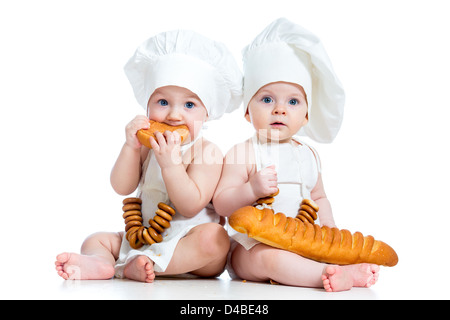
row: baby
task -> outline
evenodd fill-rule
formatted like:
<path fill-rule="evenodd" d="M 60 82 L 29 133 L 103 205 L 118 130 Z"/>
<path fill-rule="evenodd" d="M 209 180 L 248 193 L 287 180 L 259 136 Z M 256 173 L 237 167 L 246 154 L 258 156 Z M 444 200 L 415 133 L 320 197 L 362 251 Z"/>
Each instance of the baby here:
<path fill-rule="evenodd" d="M 119 195 L 129 195 L 138 188 L 137 196 L 141 197 L 143 224 L 148 227 L 147 221 L 154 217 L 159 201 L 170 205 L 177 209 L 170 226 L 162 233 L 163 241 L 137 249 L 131 248 L 123 233 L 97 233 L 87 238 L 82 245 L 81 254 L 63 253 L 57 256 L 56 269 L 59 275 L 65 279 L 108 279 L 114 276 L 145 282 L 152 282 L 156 275 L 169 275 L 189 273 L 206 277 L 218 275 L 223 271 L 229 249 L 229 238 L 210 202 L 220 177 L 223 159 L 219 147 L 201 137 L 204 121 L 220 118 L 225 113 L 238 108 L 242 98 L 242 74 L 232 56 L 223 44 L 208 39 L 193 32 L 179 30 L 159 34 L 143 43 L 124 67 L 138 101 L 147 111 L 147 117 L 139 114 L 126 127 L 126 140 L 111 173 L 111 185 Z M 149 119 L 175 126 L 187 125 L 190 135 L 182 145 L 180 135 L 176 132 L 155 133 L 155 138 L 150 138 L 151 150 L 141 144 L 136 137 L 137 130 L 149 127 Z"/>
<path fill-rule="evenodd" d="M 336 227 L 329 202 L 324 191 L 319 157 L 315 150 L 297 138 L 296 134 L 305 134 L 319 142 L 332 142 L 341 125 L 344 101 L 344 93 L 319 39 L 309 32 L 285 19 L 279 19 L 268 26 L 243 52 L 244 68 L 244 96 L 245 118 L 257 129 L 254 137 L 233 147 L 226 155 L 221 179 L 213 199 L 214 206 L 220 215 L 227 217 L 239 208 L 253 204 L 257 199 L 269 196 L 279 191 L 272 206 L 275 212 L 281 212 L 292 217 L 296 216 L 302 199 L 313 199 L 320 208 L 318 215 L 321 225 Z M 330 265 L 307 259 L 293 253 L 268 246 L 235 231 L 230 228 L 232 239 L 228 268 L 231 276 L 236 275 L 243 279 L 255 281 L 266 281 L 271 280 L 288 285 L 310 287 L 323 287 L 327 291 L 349 290 L 352 286 L 369 287 L 377 281 L 379 269 L 378 265 L 364 264 L 344 266 Z"/>

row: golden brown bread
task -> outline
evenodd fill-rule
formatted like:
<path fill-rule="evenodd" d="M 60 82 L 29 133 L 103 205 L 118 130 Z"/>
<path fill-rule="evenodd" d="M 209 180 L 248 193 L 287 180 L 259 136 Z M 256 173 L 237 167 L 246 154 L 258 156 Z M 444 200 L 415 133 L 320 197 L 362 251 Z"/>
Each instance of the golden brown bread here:
<path fill-rule="evenodd" d="M 188 127 L 184 125 L 176 126 L 170 126 L 164 123 L 157 122 L 153 120 L 149 120 L 150 124 L 149 129 L 140 129 L 137 133 L 137 137 L 140 143 L 151 149 L 150 140 L 151 135 L 155 138 L 154 133 L 158 131 L 159 132 L 163 133 L 166 131 L 172 131 L 170 132 L 177 131 L 180 135 L 182 144 L 189 134 Z"/>
<path fill-rule="evenodd" d="M 387 266 L 395 266 L 398 262 L 398 257 L 396 253 L 389 245 L 370 236 L 365 237 L 359 232 L 352 234 L 347 230 L 327 227 L 309 223 L 305 223 L 297 219 L 289 217 L 282 213 L 274 214 L 273 210 L 268 208 L 260 209 L 251 206 L 247 206 L 236 211 L 229 217 L 229 224 L 237 231 L 268 245 L 293 252 L 307 258 L 326 263 L 344 265 L 362 263 L 370 263 Z"/>
<path fill-rule="evenodd" d="M 125 230 L 126 234 L 125 237 L 129 242 L 130 246 L 134 249 L 138 249 L 145 245 L 151 245 L 163 241 L 162 233 L 163 233 L 165 229 L 170 227 L 170 221 L 172 221 L 172 216 L 176 213 L 174 209 L 168 205 L 162 202 L 158 203 L 158 209 L 154 218 L 148 221 L 150 226 L 148 227 L 143 226 L 143 220 L 141 210 L 142 199 L 138 198 L 127 198 L 123 200 L 123 217 L 125 220 Z"/>

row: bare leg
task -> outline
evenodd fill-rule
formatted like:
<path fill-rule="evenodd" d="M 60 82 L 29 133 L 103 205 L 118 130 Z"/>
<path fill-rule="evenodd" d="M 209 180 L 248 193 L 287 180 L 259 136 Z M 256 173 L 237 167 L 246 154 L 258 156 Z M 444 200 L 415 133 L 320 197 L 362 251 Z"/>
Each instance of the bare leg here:
<path fill-rule="evenodd" d="M 172 259 L 164 274 L 168 275 L 173 274 L 191 273 L 203 277 L 210 277 L 218 275 L 223 272 L 225 265 L 230 244 L 228 235 L 224 228 L 220 225 L 215 223 L 206 223 L 198 226 L 192 229 L 185 237 L 181 239 L 177 246 Z"/>
<path fill-rule="evenodd" d="M 225 267 L 227 253 L 229 249 L 229 239 L 227 233 L 221 225 L 213 223 L 207 223 L 195 227 L 184 237 L 178 243 L 173 256 L 166 270 L 158 275 L 171 275 L 189 273 L 205 277 L 215 276 L 221 273 Z M 124 270 L 124 274 L 127 278 L 139 281 L 152 282 L 154 278 L 153 263 L 147 256 L 139 256 L 126 265 Z"/>
<path fill-rule="evenodd" d="M 259 244 L 247 251 L 242 246 L 238 245 L 232 255 L 232 263 L 235 273 L 243 279 L 254 281 L 267 281 L 271 279 L 283 284 L 295 286 L 310 287 L 324 287 L 327 292 L 348 290 L 354 287 L 368 287 L 372 285 L 377 281 L 379 268 L 378 266 L 369 264 L 362 264 L 343 266 L 329 265 L 304 258 L 296 254 L 261 244 Z"/>
<path fill-rule="evenodd" d="M 83 243 L 81 249 L 81 254 L 64 252 L 57 256 L 55 264 L 58 275 L 67 280 L 82 279 L 80 280 L 109 279 L 114 276 L 114 265 L 119 253 L 122 240 L 123 233 L 112 233 L 100 232 L 89 236 Z"/>
<path fill-rule="evenodd" d="M 239 277 L 246 280 L 255 281 L 268 281 L 271 279 L 279 283 L 287 285 L 309 287 L 322 287 L 323 285 L 321 278 L 325 265 L 315 261 L 307 259 L 293 253 L 275 248 L 262 244 L 258 244 L 248 251 L 239 244 L 233 252 L 231 261 L 234 270 Z"/>

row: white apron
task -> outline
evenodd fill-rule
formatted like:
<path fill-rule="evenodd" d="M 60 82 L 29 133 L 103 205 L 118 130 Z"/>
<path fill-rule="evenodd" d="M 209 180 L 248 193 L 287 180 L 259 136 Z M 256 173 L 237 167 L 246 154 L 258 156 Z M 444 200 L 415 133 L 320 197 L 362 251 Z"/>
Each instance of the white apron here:
<path fill-rule="evenodd" d="M 175 214 L 169 228 L 165 229 L 162 242 L 151 245 L 145 245 L 137 250 L 130 247 L 128 240 L 123 237 L 119 256 L 115 266 L 115 275 L 118 279 L 123 277 L 123 271 L 126 265 L 135 257 L 141 255 L 145 255 L 154 262 L 154 268 L 155 272 L 164 272 L 169 264 L 179 240 L 185 236 L 192 228 L 198 225 L 211 222 L 218 223 L 220 219 L 210 204 L 192 218 L 186 218 L 178 213 Z M 153 150 L 150 150 L 146 160 L 143 165 L 143 172 L 137 195 L 142 201 L 142 209 L 143 225 L 149 227 L 148 221 L 155 216 L 158 202 L 163 202 L 173 207 L 169 199 L 162 176 L 160 167 L 154 155 Z M 201 137 L 200 133 L 197 138 L 192 142 L 186 145 L 181 145 L 181 154 L 183 154 Z"/>
<path fill-rule="evenodd" d="M 310 199 L 311 192 L 317 182 L 320 171 L 320 161 L 314 149 L 302 142 L 300 142 L 296 136 L 292 137 L 293 141 L 286 143 L 261 143 L 255 135 L 252 139 L 252 144 L 256 162 L 256 170 L 259 171 L 267 166 L 274 165 L 277 172 L 277 185 L 279 189 L 279 193 L 276 197 L 272 207 L 275 213 L 280 212 L 284 213 L 287 217 L 294 217 L 298 214 L 298 210 L 303 199 Z M 245 234 L 236 232 L 231 226 L 227 225 L 229 235 L 248 250 L 260 242 L 249 237 Z"/>

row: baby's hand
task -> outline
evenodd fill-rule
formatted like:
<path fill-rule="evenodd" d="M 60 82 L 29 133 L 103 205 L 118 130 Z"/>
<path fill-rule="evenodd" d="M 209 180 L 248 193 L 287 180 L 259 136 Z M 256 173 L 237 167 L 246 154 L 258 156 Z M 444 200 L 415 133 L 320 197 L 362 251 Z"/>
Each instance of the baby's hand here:
<path fill-rule="evenodd" d="M 261 198 L 266 197 L 274 193 L 278 190 L 277 185 L 277 173 L 273 164 L 261 170 L 254 175 L 249 179 L 249 182 L 257 199 Z"/>
<path fill-rule="evenodd" d="M 164 134 L 157 132 L 154 134 L 156 138 L 150 137 L 150 145 L 151 145 L 158 163 L 162 169 L 181 164 L 182 160 L 181 155 L 181 137 L 179 133 L 175 131 L 174 132 L 166 131 Z"/>
<path fill-rule="evenodd" d="M 126 137 L 126 144 L 132 148 L 135 149 L 139 149 L 142 145 L 139 141 L 136 135 L 137 131 L 141 129 L 148 129 L 149 127 L 149 121 L 147 117 L 142 115 L 137 115 L 132 121 L 128 123 L 125 129 Z"/>

